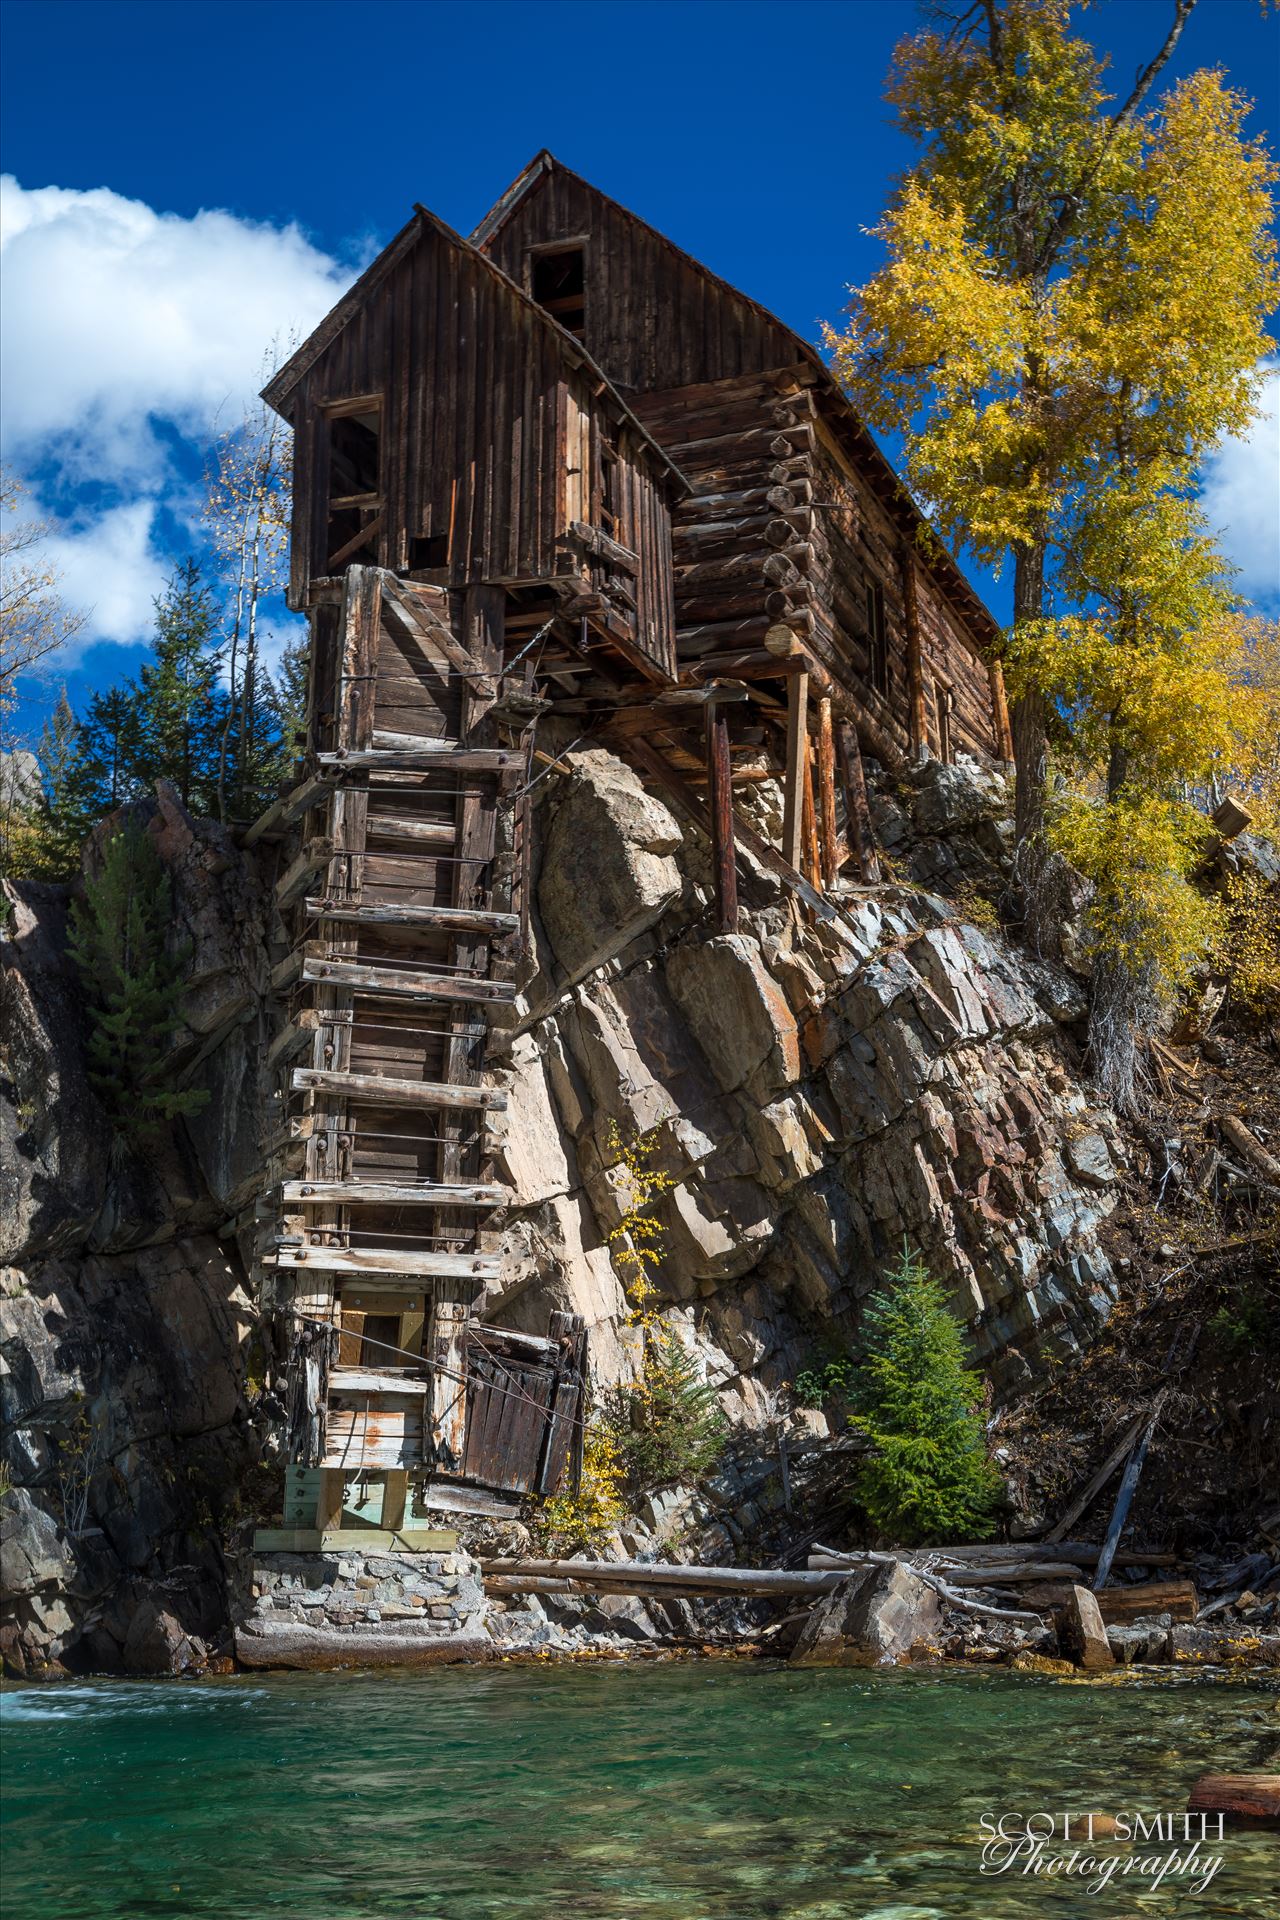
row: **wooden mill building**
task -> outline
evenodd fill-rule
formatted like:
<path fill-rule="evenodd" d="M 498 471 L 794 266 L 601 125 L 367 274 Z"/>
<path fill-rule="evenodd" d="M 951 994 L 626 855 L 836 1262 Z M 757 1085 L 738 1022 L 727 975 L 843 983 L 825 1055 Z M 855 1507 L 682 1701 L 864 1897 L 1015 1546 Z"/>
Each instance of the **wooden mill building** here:
<path fill-rule="evenodd" d="M 273 1288 L 287 1364 L 293 1473 L 289 1518 L 315 1544 L 342 1523 L 407 1537 L 434 1513 L 550 1490 L 574 1464 L 585 1360 L 582 1325 L 562 1314 L 543 1340 L 488 1328 L 471 1309 L 498 1264 L 486 1124 L 504 1096 L 485 1081 L 487 1022 L 516 992 L 527 918 L 528 773 L 540 718 L 550 711 L 624 755 L 708 834 L 715 852 L 717 929 L 736 926 L 739 854 L 745 849 L 785 878 L 810 912 L 832 911 L 827 894 L 877 877 L 863 788 L 863 752 L 891 765 L 915 754 L 1010 753 L 993 624 L 809 344 L 630 213 L 543 152 L 466 240 L 422 207 L 265 389 L 296 435 L 290 604 L 312 621 L 310 712 L 300 781 L 248 835 L 279 847 L 280 1128 L 271 1144 L 253 1254 Z M 768 777 L 782 781 L 785 819 L 774 845 L 741 818 L 734 790 Z"/>

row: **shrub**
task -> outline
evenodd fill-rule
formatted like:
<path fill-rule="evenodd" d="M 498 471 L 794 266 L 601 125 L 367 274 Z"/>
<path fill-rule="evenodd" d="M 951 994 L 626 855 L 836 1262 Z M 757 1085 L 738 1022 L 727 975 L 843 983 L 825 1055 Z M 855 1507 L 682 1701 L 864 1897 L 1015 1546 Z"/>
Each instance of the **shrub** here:
<path fill-rule="evenodd" d="M 930 1538 L 984 1537 L 990 1531 L 991 1515 L 1002 1483 L 986 1456 L 978 1377 L 965 1368 L 961 1327 L 948 1309 L 942 1289 L 918 1257 L 905 1250 L 897 1268 L 868 1302 L 863 1323 L 865 1349 L 853 1387 L 854 1421 L 872 1443 L 874 1453 L 861 1470 L 855 1491 L 876 1529 L 909 1545 Z"/>
<path fill-rule="evenodd" d="M 1246 868 L 1229 876 L 1225 888 L 1227 927 L 1219 952 L 1227 970 L 1233 999 L 1254 1015 L 1265 1018 L 1280 1009 L 1280 897 L 1256 870 Z"/>
<path fill-rule="evenodd" d="M 207 1093 L 194 1090 L 180 1091 L 164 1084 L 169 1042 L 180 1021 L 177 1007 L 190 950 L 169 950 L 165 941 L 172 913 L 168 876 L 148 835 L 131 820 L 107 840 L 101 872 L 86 883 L 85 901 L 72 904 L 69 947 L 89 1000 L 91 1025 L 88 1054 L 89 1080 L 124 1139 L 143 1140 L 180 1115 L 195 1113 L 206 1103 Z"/>
<path fill-rule="evenodd" d="M 607 1413 L 629 1481 L 636 1491 L 654 1491 L 699 1477 L 714 1468 L 724 1450 L 729 1432 L 714 1388 L 704 1379 L 697 1360 L 676 1329 L 656 1324 L 646 1329 L 643 1371 L 632 1384 L 615 1390 L 607 1402 Z"/>
<path fill-rule="evenodd" d="M 597 1420 L 588 1425 L 584 1437 L 582 1471 L 578 1488 L 567 1486 L 544 1501 L 533 1520 L 534 1531 L 541 1545 L 566 1552 L 598 1547 L 624 1516 L 622 1493 L 623 1468 L 618 1453 L 617 1438 L 609 1422 Z"/>

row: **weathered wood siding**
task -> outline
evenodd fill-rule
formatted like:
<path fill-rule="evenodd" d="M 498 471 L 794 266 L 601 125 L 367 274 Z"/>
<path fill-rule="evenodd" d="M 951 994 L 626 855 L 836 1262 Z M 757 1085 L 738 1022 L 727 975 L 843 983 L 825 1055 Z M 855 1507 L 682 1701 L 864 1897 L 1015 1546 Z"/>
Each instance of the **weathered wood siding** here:
<path fill-rule="evenodd" d="M 381 419 L 378 486 L 381 514 L 375 549 L 352 557 L 402 573 L 429 571 L 431 580 L 457 588 L 480 582 L 534 582 L 573 574 L 584 564 L 567 536 L 574 519 L 599 526 L 602 462 L 606 446 L 616 455 L 622 542 L 642 557 L 634 610 L 624 613 L 645 656 L 665 665 L 672 650 L 668 512 L 659 457 L 600 395 L 598 375 L 573 359 L 570 345 L 474 252 L 424 223 L 418 242 L 402 254 L 301 378 L 290 397 L 296 452 L 290 601 L 305 608 L 330 559 L 330 406 L 360 396 L 378 396 Z M 440 540 L 439 558 L 425 560 L 415 541 Z"/>
<path fill-rule="evenodd" d="M 794 358 L 794 337 L 777 320 L 732 291 L 652 228 L 566 170 L 555 167 L 518 203 L 484 250 L 527 291 L 531 250 L 557 242 L 585 241 L 585 344 L 611 380 L 629 393 L 732 378 L 777 366 Z"/>

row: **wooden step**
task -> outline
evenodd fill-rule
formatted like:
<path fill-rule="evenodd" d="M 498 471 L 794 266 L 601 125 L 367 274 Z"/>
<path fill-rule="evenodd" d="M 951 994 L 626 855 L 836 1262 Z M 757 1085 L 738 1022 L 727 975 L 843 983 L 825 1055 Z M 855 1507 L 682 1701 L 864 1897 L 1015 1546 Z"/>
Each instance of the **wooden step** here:
<path fill-rule="evenodd" d="M 357 924 L 416 927 L 447 932 L 474 931 L 503 937 L 519 931 L 520 917 L 514 913 L 457 907 L 401 905 L 382 903 L 345 902 L 314 896 L 306 899 L 305 908 L 308 917 Z"/>
<path fill-rule="evenodd" d="M 348 1274 L 392 1274 L 424 1279 L 445 1279 L 485 1281 L 498 1278 L 502 1263 L 501 1254 L 447 1254 L 433 1251 L 398 1248 L 350 1248 L 309 1246 L 299 1248 L 282 1246 L 272 1255 L 263 1256 L 263 1264 L 285 1269 L 332 1272 Z"/>
<path fill-rule="evenodd" d="M 442 849 L 450 849 L 456 844 L 457 830 L 453 822 L 436 822 L 405 817 L 377 815 L 370 813 L 366 822 L 366 840 L 397 845 L 427 846 Z"/>
<path fill-rule="evenodd" d="M 254 845 L 260 838 L 276 838 L 311 807 L 319 804 L 326 798 L 330 788 L 330 782 L 314 773 L 276 802 L 241 835 L 241 846 L 248 847 Z"/>
<path fill-rule="evenodd" d="M 492 1087 L 412 1081 L 375 1075 L 349 1073 L 330 1069 L 294 1068 L 290 1082 L 292 1091 L 308 1091 L 344 1097 L 357 1104 L 381 1104 L 397 1106 L 504 1111 L 507 1106 L 507 1093 Z"/>
<path fill-rule="evenodd" d="M 281 1203 L 286 1206 L 298 1204 L 474 1207 L 483 1209 L 496 1207 L 513 1198 L 510 1190 L 498 1184 L 398 1184 L 376 1181 L 319 1181 L 291 1180 L 281 1183 Z"/>
<path fill-rule="evenodd" d="M 466 747 L 455 741 L 430 742 L 416 736 L 374 735 L 388 741 L 403 739 L 407 744 L 402 747 L 378 747 L 323 753 L 317 756 L 318 765 L 330 780 L 340 779 L 348 772 L 376 771 L 381 769 L 446 773 L 463 772 L 499 773 L 520 770 L 525 766 L 525 754 L 515 750 Z"/>
<path fill-rule="evenodd" d="M 352 961 L 305 956 L 300 963 L 300 977 L 305 982 L 335 986 L 347 986 L 373 994 L 414 997 L 443 1001 L 488 1003 L 512 1003 L 518 990 L 513 982 L 483 980 L 461 975 L 440 975 L 388 968 Z"/>

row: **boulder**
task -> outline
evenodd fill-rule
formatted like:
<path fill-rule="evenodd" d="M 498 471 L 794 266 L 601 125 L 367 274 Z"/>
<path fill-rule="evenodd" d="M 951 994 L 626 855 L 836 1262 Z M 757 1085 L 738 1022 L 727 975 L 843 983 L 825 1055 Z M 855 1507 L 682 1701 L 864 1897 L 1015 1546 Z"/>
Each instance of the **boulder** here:
<path fill-rule="evenodd" d="M 1096 1597 L 1089 1589 L 1079 1585 L 1071 1585 L 1060 1625 L 1060 1636 L 1064 1646 L 1078 1665 L 1087 1670 L 1112 1667 L 1114 1659 Z"/>
<path fill-rule="evenodd" d="M 23 1488 L 10 1488 L 0 1499 L 0 1588 L 6 1600 L 34 1594 L 44 1588 L 66 1585 L 74 1570 L 74 1559 L 55 1519 Z"/>
<path fill-rule="evenodd" d="M 1163 1662 L 1169 1660 L 1171 1617 L 1167 1615 L 1144 1617 L 1122 1624 L 1110 1623 L 1106 1629 L 1109 1646 L 1116 1663 L 1123 1665 Z"/>
<path fill-rule="evenodd" d="M 538 910 L 557 961 L 571 979 L 578 980 L 615 955 L 655 923 L 684 890 L 682 876 L 674 855 L 684 840 L 678 822 L 662 802 L 646 792 L 636 772 L 602 748 L 572 755 L 573 772 L 547 834 L 538 887 Z"/>
<path fill-rule="evenodd" d="M 188 1636 L 177 1618 L 153 1598 L 145 1598 L 135 1611 L 123 1649 L 123 1664 L 127 1672 L 152 1675 L 181 1673 L 204 1667 L 206 1650 L 200 1641 Z"/>
<path fill-rule="evenodd" d="M 783 992 L 766 967 L 759 942 L 741 933 L 682 943 L 667 957 L 666 980 L 720 1086 L 727 1092 L 751 1083 L 751 1091 L 766 1101 L 800 1078 L 801 1059 L 798 1027 Z"/>
<path fill-rule="evenodd" d="M 791 1656 L 792 1664 L 870 1667 L 900 1663 L 917 1643 L 927 1642 L 941 1624 L 941 1608 L 938 1595 L 903 1561 L 876 1563 L 850 1577 L 815 1606 Z"/>

